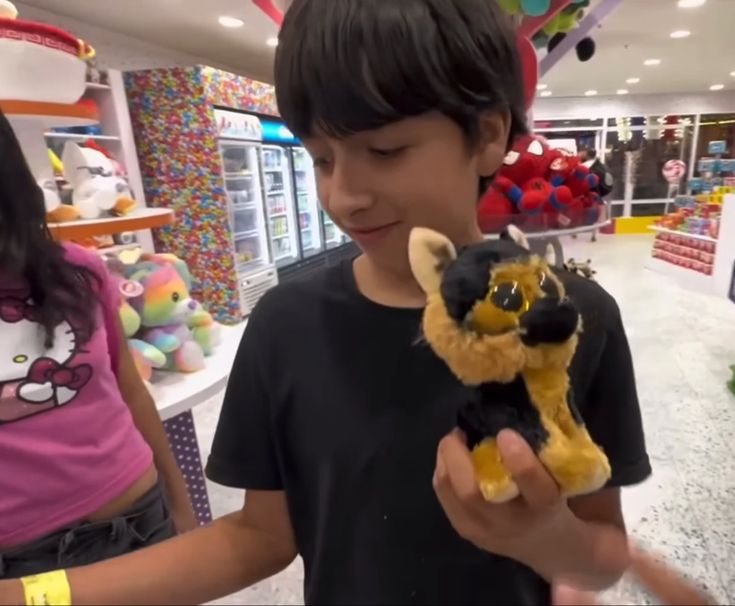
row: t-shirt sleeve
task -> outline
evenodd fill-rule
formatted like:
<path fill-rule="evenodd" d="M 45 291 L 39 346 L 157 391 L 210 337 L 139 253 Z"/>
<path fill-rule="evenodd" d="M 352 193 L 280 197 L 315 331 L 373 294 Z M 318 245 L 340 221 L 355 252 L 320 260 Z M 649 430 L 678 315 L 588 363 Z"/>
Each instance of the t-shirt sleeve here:
<path fill-rule="evenodd" d="M 584 408 L 584 419 L 591 436 L 606 452 L 612 468 L 612 475 L 608 487 L 621 487 L 643 482 L 652 472 L 646 449 L 644 434 L 631 353 L 618 307 L 612 300 L 611 307 L 607 314 L 604 344 L 600 360 L 589 388 Z"/>
<path fill-rule="evenodd" d="M 271 415 L 271 406 L 264 362 L 266 344 L 260 330 L 258 308 L 252 314 L 239 347 L 230 376 L 210 456 L 206 468 L 206 474 L 213 482 L 234 488 L 258 490 L 283 490 L 283 484 L 277 460 Z"/>

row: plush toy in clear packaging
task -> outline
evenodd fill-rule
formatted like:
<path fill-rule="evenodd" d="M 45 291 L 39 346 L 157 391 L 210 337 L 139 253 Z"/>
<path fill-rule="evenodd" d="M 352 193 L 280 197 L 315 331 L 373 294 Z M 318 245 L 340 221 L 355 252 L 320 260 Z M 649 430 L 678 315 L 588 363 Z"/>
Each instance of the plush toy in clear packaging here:
<path fill-rule="evenodd" d="M 458 252 L 446 237 L 433 231 L 417 227 L 410 236 L 409 255 L 413 273 L 428 297 L 422 324 L 425 340 L 462 383 L 472 388 L 470 398 L 459 411 L 458 424 L 467 437 L 480 490 L 487 501 L 499 503 L 514 499 L 519 493 L 518 488 L 502 461 L 495 438 L 502 429 L 513 429 L 523 436 L 555 479 L 566 497 L 600 490 L 610 478 L 611 470 L 606 456 L 590 437 L 575 406 L 567 369 L 573 358 L 581 328 L 580 314 L 565 296 L 564 286 L 544 261 L 513 241 L 505 238 L 464 247 Z"/>

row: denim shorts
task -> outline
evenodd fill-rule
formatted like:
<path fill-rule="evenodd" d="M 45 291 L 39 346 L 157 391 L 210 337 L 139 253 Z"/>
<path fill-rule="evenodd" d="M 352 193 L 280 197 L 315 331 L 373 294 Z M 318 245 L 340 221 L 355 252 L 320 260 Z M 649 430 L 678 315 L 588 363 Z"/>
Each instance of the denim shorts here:
<path fill-rule="evenodd" d="M 60 569 L 86 565 L 125 554 L 175 536 L 175 529 L 166 504 L 161 486 L 157 484 L 128 510 L 118 517 L 104 522 L 80 523 L 46 536 L 23 546 L 0 552 L 0 578 L 16 578 Z"/>

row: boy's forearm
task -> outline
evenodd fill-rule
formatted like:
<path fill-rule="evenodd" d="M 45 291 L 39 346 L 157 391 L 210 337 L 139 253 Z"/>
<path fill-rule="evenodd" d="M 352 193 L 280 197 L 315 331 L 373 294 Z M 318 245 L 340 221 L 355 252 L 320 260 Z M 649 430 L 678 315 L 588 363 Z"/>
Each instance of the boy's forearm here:
<path fill-rule="evenodd" d="M 72 593 L 72 603 L 76 605 L 97 604 L 201 604 L 240 590 L 284 569 L 295 557 L 284 544 L 262 532 L 243 524 L 239 517 L 241 512 L 217 520 L 209 526 L 143 550 L 124 556 L 89 566 L 67 570 Z M 24 604 L 23 591 L 20 581 L 0 582 L 0 604 Z"/>
<path fill-rule="evenodd" d="M 626 571 L 630 562 L 627 538 L 624 531 L 613 525 L 578 519 L 571 511 L 564 529 L 559 532 L 557 540 L 551 541 L 538 550 L 538 560 L 529 564 L 533 569 L 550 582 L 562 582 L 587 591 L 597 591 L 605 589 L 616 583 Z"/>

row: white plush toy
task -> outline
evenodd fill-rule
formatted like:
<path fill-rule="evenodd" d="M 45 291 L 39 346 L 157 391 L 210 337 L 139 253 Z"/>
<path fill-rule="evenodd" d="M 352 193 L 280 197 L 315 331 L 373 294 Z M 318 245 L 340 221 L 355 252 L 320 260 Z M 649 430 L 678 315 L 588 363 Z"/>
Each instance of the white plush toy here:
<path fill-rule="evenodd" d="M 16 19 L 18 14 L 17 10 L 13 3 L 7 0 L 0 0 L 0 18 Z"/>
<path fill-rule="evenodd" d="M 131 191 L 124 180 L 116 176 L 112 162 L 102 153 L 93 149 L 81 147 L 70 140 L 65 146 L 63 153 L 64 176 L 73 189 L 72 200 L 82 219 L 95 219 L 107 214 L 123 215 L 129 212 L 135 207 L 135 203 L 131 198 Z"/>

